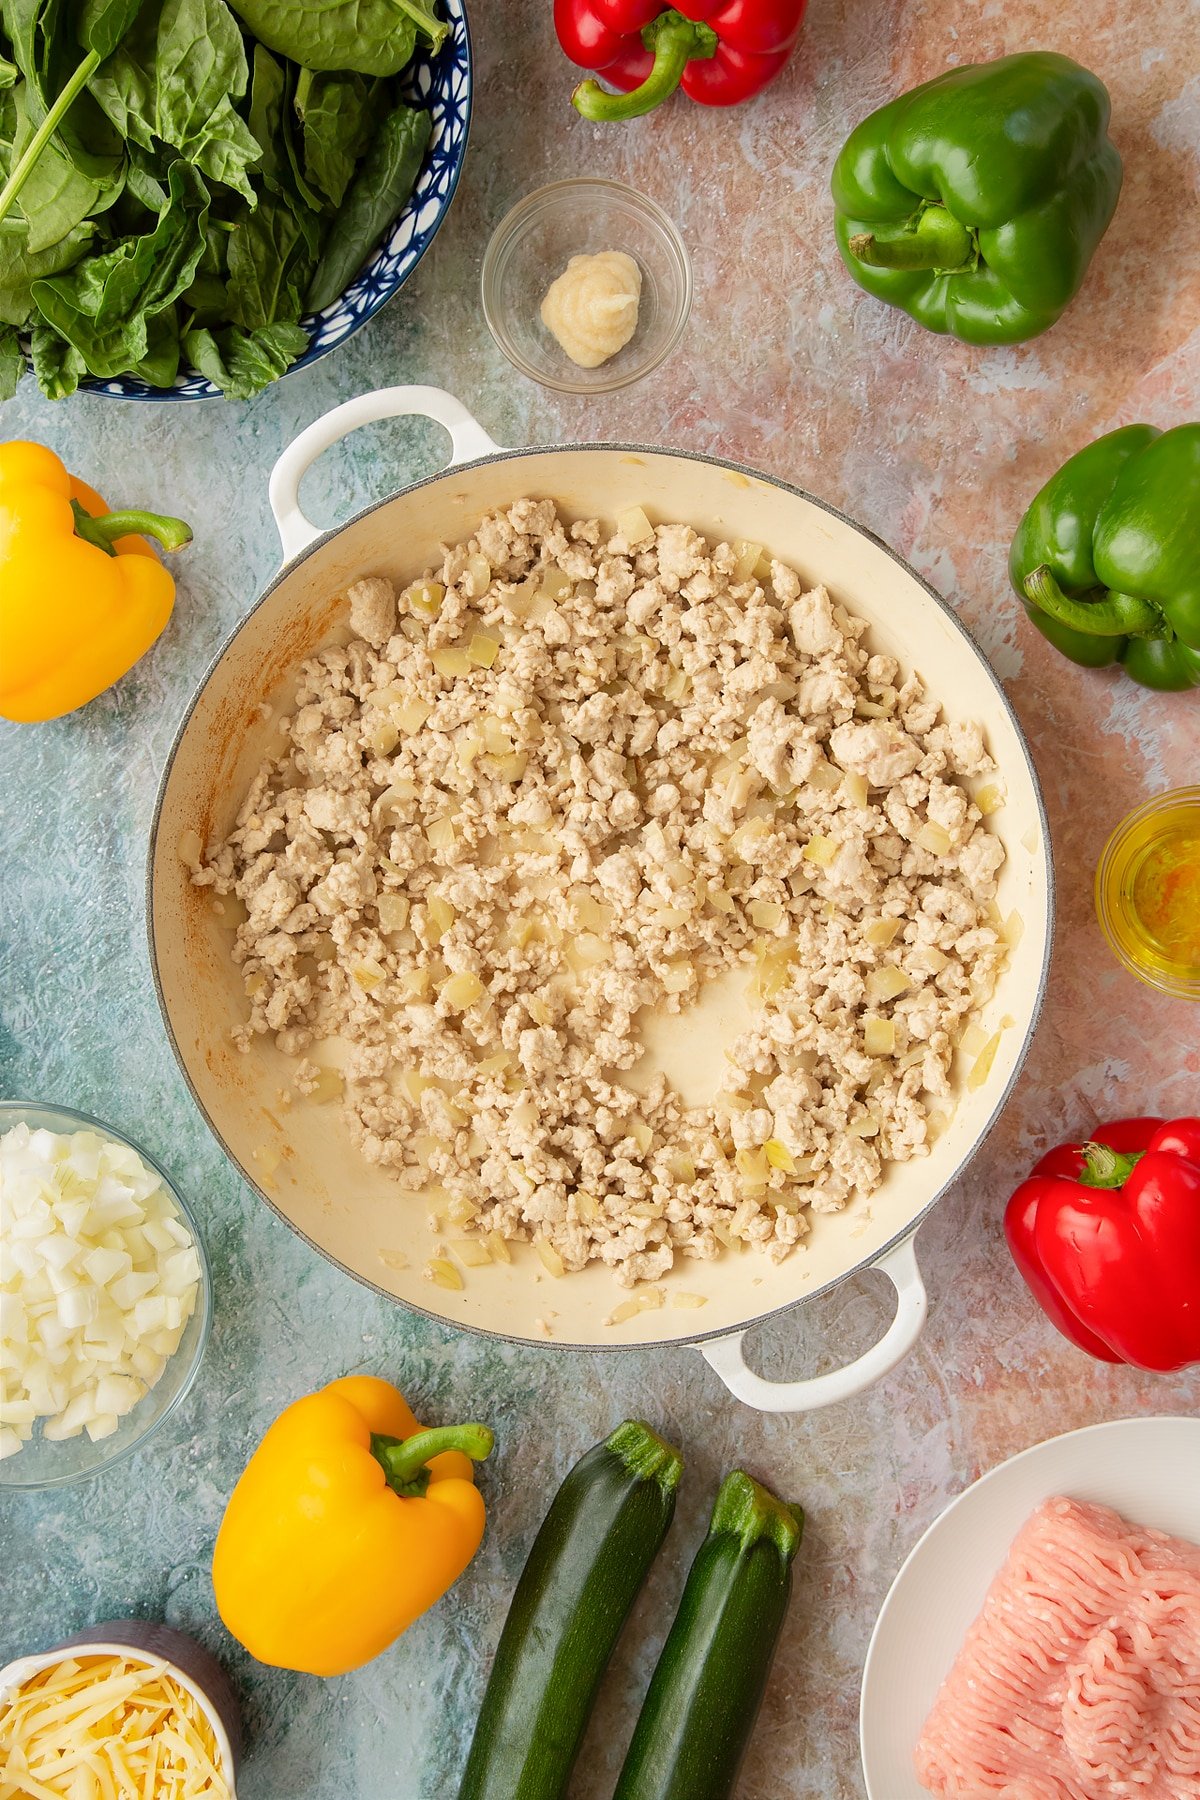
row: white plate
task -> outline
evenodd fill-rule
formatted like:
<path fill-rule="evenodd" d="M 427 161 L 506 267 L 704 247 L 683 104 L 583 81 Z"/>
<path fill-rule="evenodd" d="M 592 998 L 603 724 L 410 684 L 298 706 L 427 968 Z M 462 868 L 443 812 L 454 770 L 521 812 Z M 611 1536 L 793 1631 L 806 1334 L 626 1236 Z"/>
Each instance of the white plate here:
<path fill-rule="evenodd" d="M 930 1800 L 911 1769 L 914 1746 L 937 1693 L 1019 1529 L 1040 1502 L 1057 1495 L 1110 1506 L 1131 1520 L 1200 1543 L 1200 1420 L 1181 1417 L 1126 1419 L 1081 1429 L 1032 1447 L 984 1475 L 946 1508 L 915 1546 L 893 1583 L 872 1634 L 863 1677 L 860 1717 L 862 1761 L 869 1800 Z"/>

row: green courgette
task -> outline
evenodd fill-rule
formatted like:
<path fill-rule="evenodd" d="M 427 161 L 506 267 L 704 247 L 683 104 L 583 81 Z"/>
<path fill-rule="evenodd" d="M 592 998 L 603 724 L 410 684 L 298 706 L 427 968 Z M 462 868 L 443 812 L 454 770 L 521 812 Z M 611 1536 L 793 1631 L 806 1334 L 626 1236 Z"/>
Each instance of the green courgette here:
<path fill-rule="evenodd" d="M 627 1420 L 569 1471 L 538 1533 L 519 1582 L 498 1647 L 459 1792 L 459 1800 L 558 1800 L 565 1790 L 604 1670 L 622 1627 L 670 1524 L 683 1464 L 678 1452 L 642 1423 Z"/>
<path fill-rule="evenodd" d="M 615 1791 L 614 1800 L 726 1800 L 732 1792 L 767 1683 L 776 1642 L 785 1616 L 791 1587 L 791 1564 L 801 1539 L 804 1515 L 737 1470 L 725 1478 L 716 1500 L 707 1537 L 692 1565 L 675 1619 L 653 1675 Z"/>

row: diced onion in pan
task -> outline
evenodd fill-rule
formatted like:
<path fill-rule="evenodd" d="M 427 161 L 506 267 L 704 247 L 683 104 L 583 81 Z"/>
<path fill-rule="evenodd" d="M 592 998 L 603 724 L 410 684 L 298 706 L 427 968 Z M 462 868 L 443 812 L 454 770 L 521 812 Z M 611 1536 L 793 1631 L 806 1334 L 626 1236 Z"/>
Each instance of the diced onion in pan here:
<path fill-rule="evenodd" d="M 434 1257 L 426 1265 L 424 1271 L 425 1278 L 434 1284 L 450 1291 L 461 1291 L 465 1284 L 462 1274 L 448 1258 Z"/>
<path fill-rule="evenodd" d="M 551 1276 L 559 1278 L 565 1274 L 565 1266 L 559 1253 L 545 1237 L 537 1236 L 534 1240 L 534 1246 L 544 1267 Z"/>
<path fill-rule="evenodd" d="M 654 536 L 653 528 L 644 510 L 640 507 L 631 507 L 618 513 L 616 517 L 617 530 L 631 547 L 648 543 Z"/>
<path fill-rule="evenodd" d="M 766 1141 L 764 1148 L 767 1161 L 770 1167 L 789 1174 L 795 1174 L 797 1167 L 795 1159 L 785 1144 L 778 1139 L 772 1138 Z"/>
<path fill-rule="evenodd" d="M 934 855 L 944 856 L 949 853 L 952 843 L 950 835 L 940 824 L 931 821 L 922 825 L 916 835 L 916 843 Z"/>
<path fill-rule="evenodd" d="M 967 1076 L 966 1085 L 969 1091 L 976 1091 L 984 1085 L 990 1074 L 1001 1040 L 1001 1034 L 997 1031 L 986 1043 L 973 1064 Z"/>
<path fill-rule="evenodd" d="M 805 859 L 821 867 L 829 867 L 836 859 L 841 846 L 834 838 L 818 833 L 813 836 L 804 848 L 803 855 Z"/>
<path fill-rule="evenodd" d="M 733 573 L 734 582 L 741 583 L 746 581 L 754 574 L 764 547 L 759 543 L 743 539 L 735 539 L 731 547 L 735 558 Z"/>
<path fill-rule="evenodd" d="M 866 991 L 869 999 L 876 1002 L 889 1000 L 906 991 L 911 985 L 911 980 L 903 970 L 893 964 L 869 972 L 866 979 Z"/>

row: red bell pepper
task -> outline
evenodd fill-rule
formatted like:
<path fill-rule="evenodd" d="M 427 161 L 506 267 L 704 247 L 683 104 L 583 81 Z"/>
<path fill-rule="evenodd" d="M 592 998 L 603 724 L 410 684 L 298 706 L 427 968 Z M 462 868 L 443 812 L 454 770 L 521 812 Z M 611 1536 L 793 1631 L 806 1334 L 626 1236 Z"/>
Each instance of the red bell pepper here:
<path fill-rule="evenodd" d="M 1049 1152 L 1014 1193 L 1006 1210 L 1005 1231 L 1016 1265 L 1049 1318 L 1068 1339 L 1097 1358 L 1162 1372 L 1200 1361 L 1200 1117 L 1164 1122 L 1153 1117 L 1124 1120 L 1099 1129 L 1089 1143 L 1063 1145 Z"/>
<path fill-rule="evenodd" d="M 610 94 L 593 79 L 579 84 L 572 97 L 576 108 L 588 119 L 599 121 L 628 119 L 650 111 L 680 86 L 692 99 L 709 106 L 735 105 L 759 93 L 787 63 L 798 37 L 807 0 L 688 0 L 664 10 L 660 0 L 555 0 L 554 19 L 559 40 L 568 57 L 581 67 L 601 73 L 621 93 Z"/>

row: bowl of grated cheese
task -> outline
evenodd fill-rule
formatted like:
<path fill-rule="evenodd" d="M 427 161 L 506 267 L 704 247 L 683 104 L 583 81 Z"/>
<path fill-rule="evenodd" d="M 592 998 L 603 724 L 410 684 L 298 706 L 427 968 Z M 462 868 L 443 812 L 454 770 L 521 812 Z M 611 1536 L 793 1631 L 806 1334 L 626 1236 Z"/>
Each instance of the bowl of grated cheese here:
<path fill-rule="evenodd" d="M 189 1635 L 156 1622 L 134 1619 L 99 1624 L 49 1651 L 16 1659 L 0 1672 L 0 1739 L 5 1779 L 15 1783 L 14 1792 L 62 1795 L 65 1800 L 100 1800 L 101 1795 L 135 1793 L 150 1800 L 235 1800 L 235 1776 L 241 1748 L 240 1717 L 231 1684 L 217 1660 Z"/>

